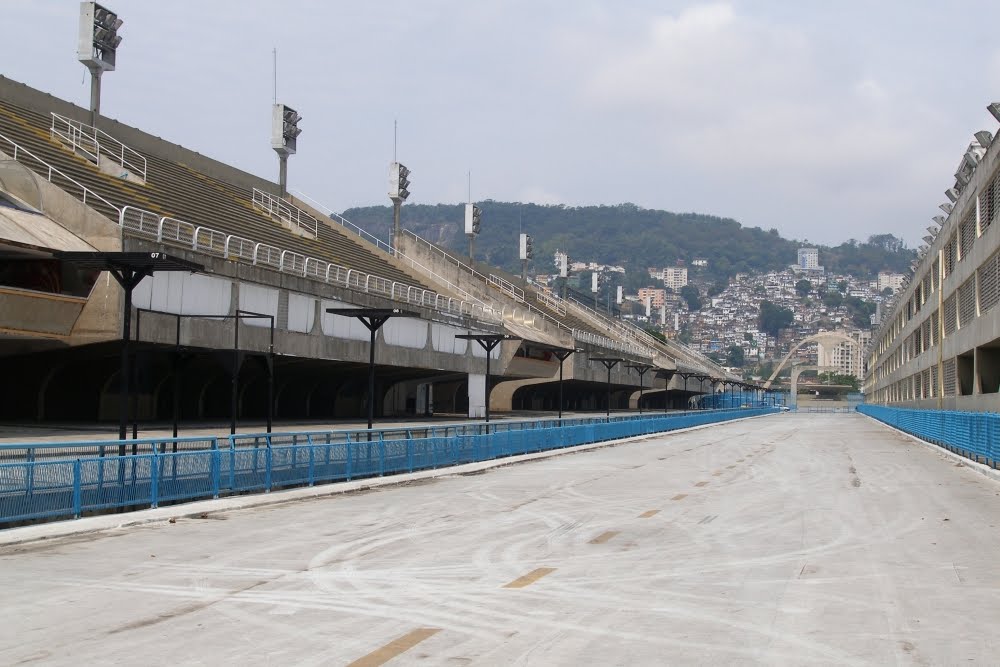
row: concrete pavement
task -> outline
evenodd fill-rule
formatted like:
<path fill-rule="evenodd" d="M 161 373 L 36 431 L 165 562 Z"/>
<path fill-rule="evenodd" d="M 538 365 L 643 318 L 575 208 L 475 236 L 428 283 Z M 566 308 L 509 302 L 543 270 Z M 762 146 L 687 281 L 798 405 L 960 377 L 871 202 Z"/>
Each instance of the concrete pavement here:
<path fill-rule="evenodd" d="M 449 474 L 376 490 L 225 512 L 0 548 L 0 584 L 4 593 L 0 626 L 0 664 L 135 664 L 364 665 L 797 664 L 992 664 L 1000 648 L 995 629 L 1000 621 L 1000 484 L 861 415 L 785 414 L 662 436 L 470 474 Z"/>

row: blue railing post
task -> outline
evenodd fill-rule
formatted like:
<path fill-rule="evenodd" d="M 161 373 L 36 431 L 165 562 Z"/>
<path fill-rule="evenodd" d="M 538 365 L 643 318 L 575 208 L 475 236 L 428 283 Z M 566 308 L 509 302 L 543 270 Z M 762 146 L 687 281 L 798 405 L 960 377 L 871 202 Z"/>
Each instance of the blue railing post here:
<path fill-rule="evenodd" d="M 30 447 L 27 451 L 26 463 L 27 461 L 26 490 L 28 496 L 33 495 L 35 460 L 35 449 Z"/>
<path fill-rule="evenodd" d="M 345 467 L 346 479 L 351 481 L 352 477 L 353 455 L 351 446 L 352 442 L 350 438 L 350 434 L 347 434 L 345 444 L 345 454 L 346 462 Z"/>
<path fill-rule="evenodd" d="M 272 487 L 272 447 L 269 439 L 267 440 L 265 452 L 265 488 L 266 492 L 270 492 Z"/>
<path fill-rule="evenodd" d="M 409 436 L 406 441 L 406 446 L 407 464 L 408 472 L 412 473 L 414 470 L 414 451 L 415 443 L 413 437 Z"/>
<path fill-rule="evenodd" d="M 379 469 L 379 476 L 384 476 L 385 472 L 385 454 L 386 456 L 385 448 L 384 435 L 383 431 L 379 431 L 378 436 Z"/>
<path fill-rule="evenodd" d="M 309 449 L 308 472 L 307 483 L 308 481 L 308 486 L 313 486 L 315 482 L 315 450 L 311 435 L 307 434 L 307 444 Z"/>
<path fill-rule="evenodd" d="M 79 518 L 82 512 L 82 479 L 82 465 L 80 459 L 75 459 L 73 466 L 73 514 L 74 518 Z"/>
<path fill-rule="evenodd" d="M 220 493 L 221 477 L 221 452 L 216 448 L 211 450 L 211 467 L 212 497 L 214 498 L 218 498 Z"/>
<path fill-rule="evenodd" d="M 150 473 L 150 508 L 158 508 L 160 459 L 155 446 L 152 449 L 153 454 L 150 463 L 151 472 Z"/>

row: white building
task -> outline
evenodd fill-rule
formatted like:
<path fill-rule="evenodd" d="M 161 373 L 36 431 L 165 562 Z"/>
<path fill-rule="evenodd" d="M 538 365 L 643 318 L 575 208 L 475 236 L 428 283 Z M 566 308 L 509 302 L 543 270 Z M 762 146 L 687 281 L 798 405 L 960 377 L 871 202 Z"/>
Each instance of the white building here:
<path fill-rule="evenodd" d="M 902 286 L 904 275 L 902 274 L 883 271 L 878 274 L 877 285 L 877 290 L 880 292 L 887 288 L 891 288 L 894 293 L 900 290 Z"/>
<path fill-rule="evenodd" d="M 818 252 L 818 248 L 799 248 L 797 266 L 800 270 L 823 272 L 823 267 L 819 265 Z"/>
<path fill-rule="evenodd" d="M 688 284 L 688 269 L 685 267 L 673 267 L 669 268 L 664 268 L 662 274 L 663 283 L 666 288 L 670 288 L 677 291 Z"/>

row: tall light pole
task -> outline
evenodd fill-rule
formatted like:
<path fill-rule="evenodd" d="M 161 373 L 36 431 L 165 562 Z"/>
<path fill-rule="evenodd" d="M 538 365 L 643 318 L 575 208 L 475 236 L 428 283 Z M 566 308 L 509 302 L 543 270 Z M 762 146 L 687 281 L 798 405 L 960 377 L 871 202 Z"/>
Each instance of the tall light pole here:
<path fill-rule="evenodd" d="M 123 23 L 116 13 L 94 2 L 82 2 L 80 6 L 80 16 L 78 50 L 78 60 L 87 67 L 91 74 L 91 125 L 96 128 L 100 110 L 101 76 L 106 71 L 114 71 L 116 63 L 116 52 L 123 38 L 117 34 Z"/>
<path fill-rule="evenodd" d="M 389 190 L 388 194 L 393 204 L 393 225 L 390 237 L 390 245 L 394 255 L 399 256 L 399 241 L 401 233 L 401 205 L 408 197 L 410 193 L 408 189 L 410 183 L 409 178 L 410 170 L 401 163 L 395 161 L 390 164 L 389 177 Z"/>
<path fill-rule="evenodd" d="M 294 109 L 283 104 L 275 103 L 272 108 L 272 133 L 271 137 L 272 147 L 277 153 L 279 157 L 279 180 L 280 196 L 284 197 L 287 193 L 287 162 L 288 156 L 296 153 L 297 138 L 301 131 L 297 124 L 301 121 L 301 117 Z"/>

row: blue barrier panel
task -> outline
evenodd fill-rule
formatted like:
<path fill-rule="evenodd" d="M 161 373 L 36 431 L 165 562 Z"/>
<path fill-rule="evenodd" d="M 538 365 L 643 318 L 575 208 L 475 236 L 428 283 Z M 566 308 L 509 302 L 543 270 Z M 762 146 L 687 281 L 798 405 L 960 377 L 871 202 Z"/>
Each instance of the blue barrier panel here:
<path fill-rule="evenodd" d="M 775 408 L 706 410 L 674 414 L 562 420 L 512 422 L 374 431 L 365 430 L 233 435 L 226 440 L 227 448 L 219 450 L 217 438 L 158 439 L 19 445 L 4 451 L 22 460 L 0 463 L 0 522 L 79 515 L 84 512 L 214 497 L 224 493 L 240 493 L 440 467 L 659 432 L 776 412 Z M 953 438 L 956 427 L 964 435 L 963 448 L 974 455 L 996 458 L 996 419 L 975 415 L 956 426 L 955 420 L 941 422 L 945 437 Z M 76 450 L 97 454 L 73 459 L 65 457 Z M 118 455 L 124 445 L 126 455 Z"/>
<path fill-rule="evenodd" d="M 218 467 L 213 464 L 213 458 L 224 453 L 217 450 L 207 450 L 199 452 L 183 452 L 163 454 L 156 457 L 156 503 L 214 496 L 218 474 Z"/>
<path fill-rule="evenodd" d="M 1000 433 L 1000 415 L 993 413 L 975 413 L 955 411 L 895 408 L 877 405 L 862 404 L 857 407 L 857 411 L 915 436 L 971 459 L 997 467 L 999 456 L 997 438 Z"/>

